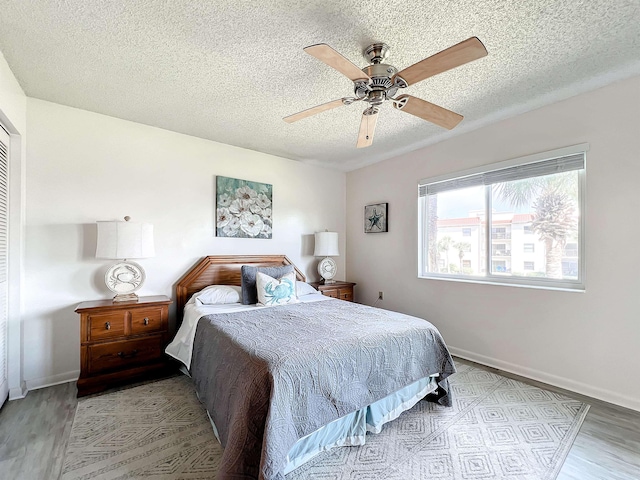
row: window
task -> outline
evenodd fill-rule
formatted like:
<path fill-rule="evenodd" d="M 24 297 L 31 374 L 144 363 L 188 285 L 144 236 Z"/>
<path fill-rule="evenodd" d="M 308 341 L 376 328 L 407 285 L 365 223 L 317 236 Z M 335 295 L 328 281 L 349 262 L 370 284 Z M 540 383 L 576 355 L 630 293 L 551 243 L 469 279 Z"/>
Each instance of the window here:
<path fill-rule="evenodd" d="M 576 261 L 562 261 L 562 268 L 563 276 L 569 277 L 573 277 L 577 278 L 578 274 L 578 262 Z"/>
<path fill-rule="evenodd" d="M 584 203 L 585 168 L 587 144 L 576 146 L 505 162 L 453 175 L 419 181 L 419 277 L 436 278 L 580 290 L 584 289 L 584 255 L 582 242 L 584 227 L 581 213 Z M 535 255 L 536 262 L 523 260 L 518 252 Z"/>
<path fill-rule="evenodd" d="M 578 257 L 578 248 L 577 243 L 567 243 L 564 250 L 564 257 Z"/>
<path fill-rule="evenodd" d="M 507 233 L 507 229 L 504 227 L 493 227 L 492 230 L 492 239 L 497 240 L 506 239 L 510 239 L 510 235 Z"/>
<path fill-rule="evenodd" d="M 507 265 L 506 261 L 492 261 L 492 270 L 493 272 L 502 273 L 508 273 L 507 269 Z"/>
<path fill-rule="evenodd" d="M 506 256 L 510 255 L 510 251 L 506 249 L 508 248 L 506 244 L 494 244 L 492 247 L 492 255 L 495 256 Z"/>

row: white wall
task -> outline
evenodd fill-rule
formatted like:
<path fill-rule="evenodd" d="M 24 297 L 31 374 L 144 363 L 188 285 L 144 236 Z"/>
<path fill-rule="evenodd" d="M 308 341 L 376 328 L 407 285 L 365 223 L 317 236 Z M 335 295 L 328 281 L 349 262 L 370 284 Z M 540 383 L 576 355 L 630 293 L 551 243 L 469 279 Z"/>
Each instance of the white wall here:
<path fill-rule="evenodd" d="M 9 67 L 1 51 L 0 53 L 0 109 L 5 117 L 10 121 L 14 128 L 22 133 L 26 132 L 26 97 Z"/>
<path fill-rule="evenodd" d="M 437 326 L 455 354 L 640 410 L 640 258 L 640 250 L 636 240 L 640 235 L 640 222 L 637 217 L 640 206 L 640 162 L 638 154 L 640 89 L 640 77 L 635 77 L 477 130 L 402 156 L 347 174 L 347 279 L 357 283 L 356 298 L 358 302 L 373 303 L 379 290 L 384 290 L 384 300 L 379 306 L 423 317 Z M 586 293 L 578 293 L 417 279 L 417 180 L 584 142 L 589 142 L 591 148 L 587 155 L 586 253 Z M 363 205 L 389 201 L 389 234 L 363 234 Z"/>
<path fill-rule="evenodd" d="M 27 105 L 29 131 L 27 181 L 25 289 L 25 376 L 29 389 L 77 377 L 79 366 L 79 318 L 73 311 L 80 301 L 111 297 L 103 282 L 103 276 L 110 262 L 95 259 L 96 220 L 114 220 L 129 215 L 135 220 L 154 223 L 156 258 L 139 260 L 147 272 L 147 281 L 139 293 L 143 295 L 162 294 L 172 296 L 174 283 L 202 256 L 220 254 L 285 254 L 309 277 L 317 279 L 312 233 L 326 229 L 340 232 L 341 251 L 345 251 L 345 173 L 326 169 L 59 105 L 29 98 Z M 214 234 L 214 187 L 216 174 L 273 184 L 274 220 L 273 240 L 216 238 Z M 337 258 L 340 272 L 345 273 L 344 256 Z"/>
<path fill-rule="evenodd" d="M 11 135 L 9 173 L 9 246 L 8 337 L 8 382 L 10 398 L 19 398 L 24 395 L 22 341 L 21 293 L 23 238 L 25 168 L 26 148 L 26 108 L 27 98 L 10 69 L 4 57 L 0 51 L 0 121 L 9 131 Z"/>

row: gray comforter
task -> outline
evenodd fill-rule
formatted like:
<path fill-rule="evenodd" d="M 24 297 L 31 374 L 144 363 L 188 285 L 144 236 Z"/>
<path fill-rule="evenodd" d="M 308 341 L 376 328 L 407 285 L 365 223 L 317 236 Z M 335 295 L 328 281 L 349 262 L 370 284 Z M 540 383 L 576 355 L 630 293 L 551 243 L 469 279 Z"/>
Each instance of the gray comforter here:
<path fill-rule="evenodd" d="M 327 301 L 257 309 L 243 312 L 211 315 L 199 320 L 194 343 L 191 372 L 198 394 L 214 421 L 224 449 L 218 479 L 237 479 L 282 480 L 288 451 L 298 439 L 347 414 L 362 408 L 426 376 L 439 373 L 439 388 L 434 399 L 445 405 L 451 405 L 447 377 L 455 371 L 452 359 L 438 330 L 428 322 L 414 317 L 339 300 Z"/>

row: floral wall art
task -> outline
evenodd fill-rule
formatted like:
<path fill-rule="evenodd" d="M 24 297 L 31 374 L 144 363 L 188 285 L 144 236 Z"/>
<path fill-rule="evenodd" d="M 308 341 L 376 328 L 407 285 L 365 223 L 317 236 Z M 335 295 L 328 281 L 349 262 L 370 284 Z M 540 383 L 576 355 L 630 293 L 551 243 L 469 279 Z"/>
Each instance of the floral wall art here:
<path fill-rule="evenodd" d="M 268 184 L 226 177 L 216 176 L 216 214 L 217 218 L 216 231 L 216 237 L 256 238 L 272 239 L 272 185 Z"/>

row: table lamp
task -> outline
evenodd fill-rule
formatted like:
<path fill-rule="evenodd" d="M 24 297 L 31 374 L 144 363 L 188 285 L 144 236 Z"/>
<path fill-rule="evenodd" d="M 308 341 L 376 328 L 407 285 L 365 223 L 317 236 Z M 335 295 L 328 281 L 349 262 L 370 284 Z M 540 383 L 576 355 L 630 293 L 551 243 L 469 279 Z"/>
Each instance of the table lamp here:
<path fill-rule="evenodd" d="M 335 283 L 334 278 L 338 269 L 336 263 L 330 256 L 339 256 L 338 243 L 338 233 L 326 231 L 315 233 L 315 243 L 314 256 L 319 257 L 326 257 L 318 263 L 318 272 L 323 279 L 325 284 Z"/>
<path fill-rule="evenodd" d="M 97 221 L 97 237 L 96 258 L 123 260 L 112 265 L 105 274 L 105 282 L 108 289 L 115 293 L 114 302 L 137 301 L 138 297 L 135 292 L 142 286 L 146 278 L 144 270 L 140 265 L 128 259 L 134 259 L 154 257 L 153 224 L 132 222 L 127 215 L 123 221 Z"/>

